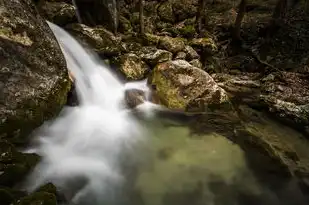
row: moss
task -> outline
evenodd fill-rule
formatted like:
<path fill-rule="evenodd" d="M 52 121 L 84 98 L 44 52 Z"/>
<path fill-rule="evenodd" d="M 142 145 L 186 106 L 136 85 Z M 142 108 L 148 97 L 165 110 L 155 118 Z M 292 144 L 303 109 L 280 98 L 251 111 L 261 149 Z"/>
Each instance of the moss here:
<path fill-rule="evenodd" d="M 187 104 L 187 100 L 184 99 L 179 97 L 179 90 L 173 86 L 172 82 L 162 75 L 161 71 L 159 71 L 155 68 L 152 74 L 152 77 L 151 82 L 153 86 L 154 84 L 156 88 L 156 92 L 158 96 L 161 100 L 163 104 L 170 108 L 181 109 L 185 109 Z M 161 64 L 157 65 L 160 66 L 160 65 Z"/>
<path fill-rule="evenodd" d="M 44 205 L 57 205 L 57 203 L 56 196 L 53 194 L 45 192 L 37 192 L 23 198 L 14 204 L 15 205 L 39 205 L 37 204 Z"/>
<path fill-rule="evenodd" d="M 52 183 L 48 183 L 38 188 L 35 192 L 44 192 L 54 194 L 56 195 L 57 193 L 57 189 Z"/>
<path fill-rule="evenodd" d="M 196 33 L 195 27 L 192 25 L 188 25 L 180 29 L 178 30 L 180 30 L 180 34 L 185 37 L 190 38 L 194 37 L 194 36 Z"/>

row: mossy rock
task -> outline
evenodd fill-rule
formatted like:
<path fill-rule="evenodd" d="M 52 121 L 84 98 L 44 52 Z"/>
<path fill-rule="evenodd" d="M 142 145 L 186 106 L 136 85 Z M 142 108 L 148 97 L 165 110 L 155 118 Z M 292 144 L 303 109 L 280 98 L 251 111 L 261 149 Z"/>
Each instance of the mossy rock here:
<path fill-rule="evenodd" d="M 150 70 L 148 65 L 139 57 L 135 54 L 130 53 L 122 56 L 121 55 L 120 62 L 120 71 L 125 75 L 126 79 L 131 80 L 140 80 L 144 78 L 149 71 Z"/>
<path fill-rule="evenodd" d="M 184 39 L 180 38 L 174 38 L 166 36 L 165 37 L 161 37 L 159 43 L 159 48 L 161 48 L 169 51 L 173 53 L 176 53 L 184 50 L 185 48 L 185 43 Z"/>
<path fill-rule="evenodd" d="M 206 38 L 195 38 L 190 41 L 190 46 L 192 46 L 194 48 L 201 49 L 203 53 L 208 54 L 206 55 L 211 55 L 215 54 L 218 50 L 218 48 L 215 42 L 212 38 L 208 38 L 204 37 Z"/>
<path fill-rule="evenodd" d="M 136 54 L 148 64 L 151 66 L 154 66 L 160 63 L 171 60 L 172 58 L 172 53 L 168 51 L 160 49 L 150 46 L 146 46 L 141 49 L 141 50 L 136 52 Z"/>
<path fill-rule="evenodd" d="M 41 125 L 44 121 L 50 119 L 58 114 L 64 104 L 66 103 L 67 95 L 71 85 L 68 75 L 65 59 L 57 42 L 52 32 L 45 21 L 40 17 L 31 1 L 4 1 L 1 8 L 0 21 L 3 22 L 0 26 L 0 50 L 2 58 L 0 65 L 1 74 L 0 75 L 1 80 L 0 85 L 1 89 L 0 98 L 0 113 L 1 117 L 0 128 L 0 137 L 8 139 L 12 142 L 23 143 L 28 135 L 37 127 Z"/>
<path fill-rule="evenodd" d="M 87 25 L 82 24 L 74 23 L 76 24 L 71 24 L 66 26 L 66 27 L 70 33 L 78 39 L 85 45 L 90 46 L 95 49 L 97 53 L 106 57 L 110 57 L 115 56 L 120 54 L 122 49 L 121 46 L 120 39 L 115 36 L 114 34 L 103 27 L 94 27 L 94 28 L 86 26 Z"/>
<path fill-rule="evenodd" d="M 125 33 L 132 32 L 133 30 L 132 26 L 130 21 L 123 16 L 120 16 L 119 21 L 119 26 L 118 30 L 123 33 Z"/>
<path fill-rule="evenodd" d="M 169 108 L 190 111 L 195 111 L 202 112 L 207 110 L 220 109 L 232 110 L 233 108 L 225 91 L 217 85 L 210 75 L 198 68 L 194 67 L 184 60 L 176 60 L 162 63 L 157 65 L 154 69 L 150 79 L 150 84 L 154 87 L 157 94 L 163 104 Z"/>
<path fill-rule="evenodd" d="M 173 23 L 175 22 L 176 18 L 174 14 L 172 5 L 170 1 L 166 1 L 162 3 L 161 3 L 159 7 L 158 8 L 158 15 L 162 21 L 166 22 Z"/>
<path fill-rule="evenodd" d="M 16 205 L 39 205 L 37 204 L 44 205 L 57 205 L 57 203 L 56 196 L 53 194 L 45 192 L 36 192 L 32 194 L 31 194 L 28 196 L 24 197 L 15 203 L 13 204 Z"/>

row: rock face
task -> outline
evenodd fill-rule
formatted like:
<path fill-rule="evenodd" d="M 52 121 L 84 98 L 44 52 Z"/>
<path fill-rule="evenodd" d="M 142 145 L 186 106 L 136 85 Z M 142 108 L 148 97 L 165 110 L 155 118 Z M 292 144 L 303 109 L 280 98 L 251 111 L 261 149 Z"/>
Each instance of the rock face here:
<path fill-rule="evenodd" d="M 257 79 L 258 74 L 241 73 L 240 75 L 214 74 L 213 76 L 216 81 L 222 87 L 231 94 L 232 98 L 236 99 L 241 103 L 250 105 L 252 107 L 262 109 L 272 114 L 278 119 L 285 123 L 303 131 L 309 136 L 309 132 L 308 128 L 309 124 L 309 94 L 309 77 L 305 74 L 286 72 L 282 72 L 280 73 L 274 73 L 269 75 L 262 79 Z"/>
<path fill-rule="evenodd" d="M 222 105 L 227 105 L 227 107 L 231 107 L 228 97 L 223 89 L 219 87 L 209 74 L 198 68 L 194 67 L 184 60 L 176 60 L 158 64 L 154 69 L 150 81 L 162 103 L 169 108 L 191 111 L 204 111 L 210 108 L 225 107 Z"/>
<path fill-rule="evenodd" d="M 61 108 L 66 101 L 67 93 L 70 88 L 70 82 L 68 76 L 65 60 L 61 52 L 60 48 L 46 22 L 38 15 L 30 0 L 23 1 L 1 1 L 0 24 L 0 79 L 0 114 L 1 118 L 0 127 L 0 138 L 18 139 L 29 134 L 33 129 L 38 126 L 44 121 L 54 116 Z"/>
<path fill-rule="evenodd" d="M 128 80 L 139 80 L 143 79 L 146 75 L 148 73 L 149 69 L 148 65 L 143 61 L 136 55 L 131 53 L 130 53 L 122 56 L 121 55 L 120 64 L 120 70 L 125 76 Z"/>
<path fill-rule="evenodd" d="M 108 56 L 113 56 L 118 55 L 121 51 L 120 40 L 115 37 L 111 32 L 102 27 L 96 27 L 92 28 L 87 26 L 83 24 L 71 24 L 66 27 L 72 35 L 76 37 L 78 39 L 85 45 L 90 46 L 95 49 L 96 52 L 101 55 Z"/>
<path fill-rule="evenodd" d="M 41 15 L 47 19 L 48 20 L 58 25 L 62 26 L 67 24 L 72 23 L 77 20 L 75 11 L 75 7 L 73 5 L 63 2 L 52 2 L 44 1 L 40 7 L 38 8 Z"/>

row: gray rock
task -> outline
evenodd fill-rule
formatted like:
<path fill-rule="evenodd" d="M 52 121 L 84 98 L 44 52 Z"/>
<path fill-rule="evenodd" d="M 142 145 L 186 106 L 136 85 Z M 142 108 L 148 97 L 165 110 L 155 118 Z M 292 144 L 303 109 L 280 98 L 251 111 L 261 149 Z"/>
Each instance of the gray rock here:
<path fill-rule="evenodd" d="M 144 61 L 148 63 L 149 65 L 154 66 L 159 63 L 160 63 L 171 60 L 172 58 L 172 53 L 168 51 L 164 50 L 158 49 L 154 47 L 146 46 L 148 47 L 143 47 L 140 51 L 136 52 L 137 55 L 141 57 Z"/>
<path fill-rule="evenodd" d="M 1 88 L 0 93 L 0 137 L 18 141 L 29 134 L 35 128 L 43 123 L 43 121 L 55 116 L 65 103 L 70 86 L 66 63 L 59 46 L 47 24 L 39 15 L 36 11 L 35 7 L 30 0 L 23 1 L 2 1 L 0 16 L 0 52 L 1 56 L 0 67 Z"/>
<path fill-rule="evenodd" d="M 187 56 L 187 60 L 191 60 L 198 59 L 200 58 L 199 54 L 190 46 L 186 45 L 188 46 L 185 46 L 185 50 L 184 51 L 186 52 Z"/>
<path fill-rule="evenodd" d="M 199 61 L 201 60 L 195 59 L 189 62 L 192 66 L 202 69 L 203 67 L 202 63 Z"/>
<path fill-rule="evenodd" d="M 125 76 L 128 80 L 140 80 L 144 78 L 148 72 L 149 70 L 149 66 L 143 61 L 135 54 L 130 53 L 122 56 L 121 55 L 120 64 L 120 70 Z"/>

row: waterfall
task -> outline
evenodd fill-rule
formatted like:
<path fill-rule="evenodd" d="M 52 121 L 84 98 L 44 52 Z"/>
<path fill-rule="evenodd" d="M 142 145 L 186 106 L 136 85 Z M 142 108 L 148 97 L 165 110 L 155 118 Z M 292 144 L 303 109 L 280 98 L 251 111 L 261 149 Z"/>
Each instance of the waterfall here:
<path fill-rule="evenodd" d="M 126 89 L 140 89 L 144 91 L 149 92 L 148 88 L 145 81 L 122 84 L 113 74 L 106 65 L 103 64 L 95 54 L 84 48 L 71 36 L 65 31 L 52 23 L 48 22 L 49 25 L 59 43 L 65 57 L 67 65 L 74 77 L 79 101 L 80 105 L 76 107 L 64 108 L 57 119 L 46 123 L 39 129 L 36 140 L 33 147 L 28 151 L 37 153 L 43 158 L 30 176 L 27 185 L 30 192 L 47 182 L 52 182 L 59 188 L 76 204 L 88 204 L 84 201 L 90 200 L 91 205 L 108 201 L 113 197 L 114 191 L 114 187 L 121 186 L 123 178 L 121 173 L 120 162 L 121 157 L 129 152 L 133 148 L 135 143 L 142 139 L 144 131 L 141 126 L 128 110 L 124 109 L 122 105 Z M 141 106 L 145 112 L 151 112 L 151 109 L 145 109 L 145 106 Z M 146 103 L 147 108 L 152 103 Z"/>

